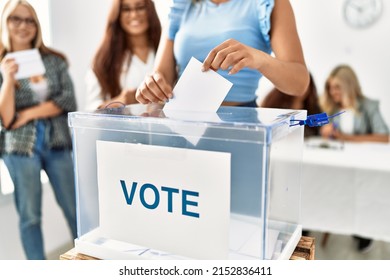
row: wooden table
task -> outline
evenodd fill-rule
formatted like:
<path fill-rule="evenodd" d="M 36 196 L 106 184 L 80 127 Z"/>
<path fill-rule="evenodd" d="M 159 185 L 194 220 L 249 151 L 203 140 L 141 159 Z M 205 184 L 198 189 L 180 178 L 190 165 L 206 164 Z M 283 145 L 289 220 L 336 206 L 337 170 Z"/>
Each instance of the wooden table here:
<path fill-rule="evenodd" d="M 311 237 L 308 237 L 302 236 L 297 246 L 290 259 L 291 260 L 314 260 L 315 258 L 315 239 Z M 90 256 L 79 253 L 78 254 L 74 248 L 61 255 L 60 256 L 60 260 L 98 260 L 98 259 Z"/>

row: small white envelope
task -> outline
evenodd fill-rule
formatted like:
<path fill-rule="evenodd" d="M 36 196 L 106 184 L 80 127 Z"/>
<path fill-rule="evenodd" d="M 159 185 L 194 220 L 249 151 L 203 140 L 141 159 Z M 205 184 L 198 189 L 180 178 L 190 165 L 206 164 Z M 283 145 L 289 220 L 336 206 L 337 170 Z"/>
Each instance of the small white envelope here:
<path fill-rule="evenodd" d="M 164 112 L 171 110 L 202 112 L 216 112 L 225 98 L 233 84 L 216 72 L 212 70 L 205 72 L 201 72 L 202 63 L 193 57 L 192 57 L 173 90 L 174 98 L 164 105 Z"/>
<path fill-rule="evenodd" d="M 14 58 L 18 66 L 18 72 L 14 75 L 17 80 L 31 77 L 45 74 L 45 68 L 40 54 L 38 49 L 31 49 L 29 50 L 20 51 L 9 53 L 5 56 L 7 57 Z"/>

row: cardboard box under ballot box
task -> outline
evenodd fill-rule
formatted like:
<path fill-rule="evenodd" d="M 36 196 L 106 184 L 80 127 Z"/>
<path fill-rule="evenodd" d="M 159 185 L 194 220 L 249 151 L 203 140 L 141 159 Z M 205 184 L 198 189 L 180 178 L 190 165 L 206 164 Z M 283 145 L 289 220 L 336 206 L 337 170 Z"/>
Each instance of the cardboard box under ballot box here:
<path fill-rule="evenodd" d="M 306 111 L 298 111 L 260 108 L 222 107 L 215 113 L 204 113 L 173 111 L 165 112 L 157 106 L 136 104 L 121 108 L 104 109 L 93 112 L 69 112 L 69 125 L 72 131 L 76 177 L 78 237 L 75 241 L 75 251 L 101 259 L 289 259 L 301 236 L 300 213 L 300 180 L 303 139 L 303 126 L 290 126 L 291 119 L 306 119 Z"/>

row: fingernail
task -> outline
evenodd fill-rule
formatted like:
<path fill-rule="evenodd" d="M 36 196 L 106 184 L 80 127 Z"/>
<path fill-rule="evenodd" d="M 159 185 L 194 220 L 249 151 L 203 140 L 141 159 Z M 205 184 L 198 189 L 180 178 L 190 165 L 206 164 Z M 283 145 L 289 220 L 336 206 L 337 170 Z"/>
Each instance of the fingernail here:
<path fill-rule="evenodd" d="M 204 72 L 206 71 L 206 68 L 203 66 L 202 65 L 201 71 Z"/>

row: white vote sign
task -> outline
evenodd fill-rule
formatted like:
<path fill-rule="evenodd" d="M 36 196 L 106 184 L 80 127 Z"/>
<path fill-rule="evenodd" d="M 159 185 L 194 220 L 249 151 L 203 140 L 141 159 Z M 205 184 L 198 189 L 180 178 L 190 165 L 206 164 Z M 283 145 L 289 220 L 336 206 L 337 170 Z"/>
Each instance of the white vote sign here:
<path fill-rule="evenodd" d="M 105 237 L 187 257 L 199 259 L 227 259 L 229 248 L 230 192 L 230 173 L 231 165 L 230 153 L 216 152 L 137 144 L 97 141 L 97 154 L 100 230 Z"/>

